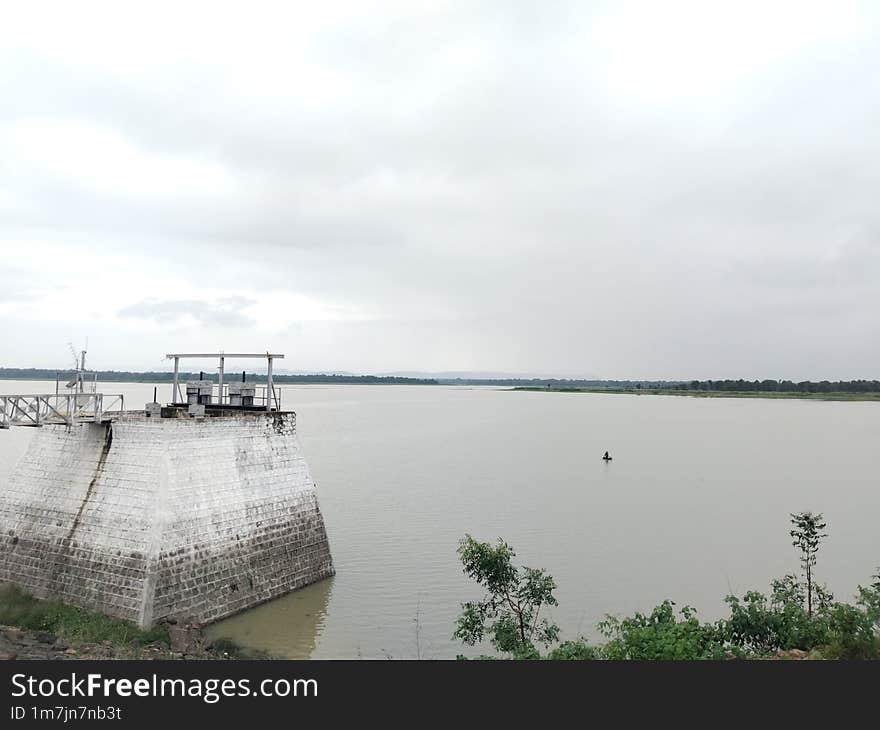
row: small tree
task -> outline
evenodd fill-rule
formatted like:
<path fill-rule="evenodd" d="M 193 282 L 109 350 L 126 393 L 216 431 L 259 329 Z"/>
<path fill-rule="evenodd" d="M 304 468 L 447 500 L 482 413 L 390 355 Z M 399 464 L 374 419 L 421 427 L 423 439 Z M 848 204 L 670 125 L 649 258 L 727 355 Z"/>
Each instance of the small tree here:
<path fill-rule="evenodd" d="M 826 527 L 822 514 L 814 514 L 810 512 L 791 513 L 791 521 L 794 528 L 789 532 L 793 540 L 793 545 L 801 551 L 801 563 L 804 570 L 806 580 L 807 616 L 812 617 L 813 594 L 814 590 L 812 572 L 812 568 L 816 565 L 818 549 L 822 538 L 827 537 L 826 533 L 822 532 Z"/>
<path fill-rule="evenodd" d="M 462 603 L 462 614 L 457 619 L 453 637 L 469 645 L 479 643 L 488 632 L 495 649 L 519 658 L 539 658 L 535 643 L 546 646 L 556 641 L 559 635 L 559 627 L 539 617 L 542 607 L 559 605 L 553 594 L 556 587 L 554 579 L 542 570 L 515 566 L 512 562 L 516 552 L 500 538 L 495 545 L 478 541 L 467 535 L 461 540 L 458 551 L 465 573 L 486 589 L 487 595 L 481 601 Z"/>

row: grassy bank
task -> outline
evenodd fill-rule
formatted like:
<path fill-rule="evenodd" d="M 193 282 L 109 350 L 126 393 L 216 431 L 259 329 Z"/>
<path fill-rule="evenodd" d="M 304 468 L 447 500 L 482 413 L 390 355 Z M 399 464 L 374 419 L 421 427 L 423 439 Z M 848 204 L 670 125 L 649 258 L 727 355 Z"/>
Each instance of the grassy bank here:
<path fill-rule="evenodd" d="M 206 640 L 199 624 L 164 622 L 145 631 L 129 622 L 55 600 L 40 600 L 12 584 L 0 584 L 0 658 L 41 659 L 271 659 L 265 652 L 246 649 L 227 639 Z"/>
<path fill-rule="evenodd" d="M 39 600 L 13 585 L 0 585 L 0 625 L 12 626 L 23 629 L 50 633 L 73 643 L 98 643 L 109 641 L 115 646 L 131 648 L 152 644 L 169 645 L 168 627 L 156 627 L 144 631 L 129 622 L 109 617 L 99 613 L 51 600 Z"/>
<path fill-rule="evenodd" d="M 741 391 L 695 390 L 660 388 L 640 388 L 566 387 L 549 387 L 524 386 L 511 389 L 517 391 L 614 394 L 645 395 L 661 395 L 722 398 L 801 399 L 831 401 L 880 401 L 880 393 L 851 393 L 843 392 L 817 393 L 774 391 Z"/>

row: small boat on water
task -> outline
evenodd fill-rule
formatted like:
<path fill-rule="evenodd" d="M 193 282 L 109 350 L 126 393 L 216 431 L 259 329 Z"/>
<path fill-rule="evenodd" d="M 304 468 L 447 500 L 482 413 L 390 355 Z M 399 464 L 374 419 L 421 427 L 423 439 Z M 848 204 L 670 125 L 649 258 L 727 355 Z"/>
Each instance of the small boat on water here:
<path fill-rule="evenodd" d="M 602 458 L 604 461 L 609 462 L 612 460 L 612 457 L 610 456 L 608 451 L 607 450 Z"/>

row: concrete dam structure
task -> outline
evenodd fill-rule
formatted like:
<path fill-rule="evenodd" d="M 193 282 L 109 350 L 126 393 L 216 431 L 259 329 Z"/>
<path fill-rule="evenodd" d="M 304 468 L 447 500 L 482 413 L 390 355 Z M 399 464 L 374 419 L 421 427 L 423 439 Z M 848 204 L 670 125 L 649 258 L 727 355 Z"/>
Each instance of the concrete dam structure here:
<path fill-rule="evenodd" d="M 262 406 L 251 383 L 222 384 L 214 397 L 207 380 L 187 384 L 187 402 L 150 403 L 142 410 L 107 413 L 99 407 L 65 410 L 61 401 L 52 406 L 54 413 L 35 414 L 41 425 L 0 496 L 0 581 L 14 583 L 40 598 L 55 598 L 147 626 L 168 617 L 209 623 L 335 574 L 317 492 L 297 437 L 295 413 L 279 410 L 270 375 Z M 22 419 L 29 405 L 19 403 L 19 412 L 7 409 L 6 416 Z M 183 400 L 176 381 L 172 401 Z"/>

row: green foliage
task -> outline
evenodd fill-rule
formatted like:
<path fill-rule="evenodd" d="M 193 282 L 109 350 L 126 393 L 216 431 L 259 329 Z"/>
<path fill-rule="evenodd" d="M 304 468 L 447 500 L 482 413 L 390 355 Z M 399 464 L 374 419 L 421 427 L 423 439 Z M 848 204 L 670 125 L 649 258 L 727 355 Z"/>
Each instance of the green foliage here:
<path fill-rule="evenodd" d="M 782 608 L 786 606 L 795 606 L 802 607 L 805 602 L 805 594 L 804 587 L 796 575 L 788 574 L 779 579 L 775 579 L 771 582 L 772 590 L 772 603 L 775 608 Z"/>
<path fill-rule="evenodd" d="M 141 630 L 131 623 L 56 601 L 42 601 L 34 598 L 14 585 L 7 584 L 0 586 L 0 624 L 9 625 L 31 630 L 44 631 L 72 640 L 93 643 L 109 640 L 116 645 L 140 646 L 152 643 L 168 644 L 167 630 L 159 627 L 147 630 Z"/>
<path fill-rule="evenodd" d="M 690 606 L 684 606 L 680 611 L 680 619 L 676 615 L 673 601 L 665 600 L 648 615 L 636 612 L 633 617 L 621 619 L 611 616 L 599 624 L 599 630 L 610 639 L 602 651 L 606 659 L 719 659 L 724 657 L 723 637 L 716 626 L 700 623 L 696 617 L 696 612 Z"/>
<path fill-rule="evenodd" d="M 694 388 L 693 383 L 632 382 L 615 385 L 613 381 L 601 381 L 597 384 L 577 385 L 554 381 L 543 385 L 516 385 L 513 390 L 548 392 L 622 394 L 644 394 L 697 397 L 796 399 L 828 400 L 839 401 L 880 401 L 880 388 L 869 385 L 868 381 L 840 384 L 841 390 L 815 384 L 810 387 L 787 389 L 754 389 L 745 380 L 741 386 L 737 381 L 730 381 L 735 387 L 731 388 L 713 387 L 721 384 L 718 380 L 701 383 L 699 388 Z M 496 386 L 514 383 L 496 382 Z"/>
<path fill-rule="evenodd" d="M 481 601 L 462 603 L 462 613 L 457 619 L 454 637 L 470 645 L 478 644 L 488 634 L 492 644 L 498 651 L 520 658 L 541 658 L 534 644 L 549 645 L 558 639 L 559 629 L 556 625 L 539 617 L 542 607 L 558 605 L 553 593 L 556 587 L 554 579 L 542 570 L 515 566 L 512 562 L 516 552 L 500 538 L 495 545 L 478 541 L 467 534 L 460 543 L 458 551 L 465 573 L 485 589 L 488 593 Z"/>
<path fill-rule="evenodd" d="M 602 652 L 601 648 L 589 645 L 584 638 L 574 641 L 566 641 L 562 643 L 547 654 L 546 659 L 555 660 L 597 660 L 602 658 Z"/>
<path fill-rule="evenodd" d="M 876 635 L 874 627 L 874 617 L 868 612 L 850 604 L 836 603 L 823 611 L 822 619 L 828 626 L 828 643 L 822 649 L 823 656 L 830 659 L 867 659 L 880 657 L 880 638 Z"/>
<path fill-rule="evenodd" d="M 880 658 L 880 641 L 877 636 L 880 617 L 880 579 L 869 588 L 859 587 L 859 597 L 854 605 L 834 601 L 831 595 L 822 585 L 814 585 L 813 590 L 816 597 L 816 609 L 811 616 L 806 609 L 806 587 L 791 575 L 773 582 L 773 592 L 769 602 L 763 594 L 751 591 L 741 599 L 729 595 L 726 600 L 731 610 L 730 618 L 718 623 L 728 644 L 748 652 L 767 654 L 777 650 L 800 649 L 806 651 L 815 651 L 827 658 L 853 659 Z"/>
<path fill-rule="evenodd" d="M 732 595 L 727 596 L 725 600 L 730 609 L 730 617 L 718 623 L 726 644 L 746 651 L 763 654 L 778 650 L 799 649 L 808 650 L 827 643 L 828 635 L 826 623 L 817 617 L 809 617 L 804 608 L 802 598 L 803 592 L 783 581 L 774 581 L 774 591 L 769 602 L 765 595 L 756 591 L 749 591 L 740 599 Z"/>
<path fill-rule="evenodd" d="M 728 620 L 718 622 L 727 643 L 742 650 L 764 654 L 778 650 L 798 649 L 806 651 L 817 651 L 829 658 L 871 658 L 880 654 L 875 628 L 880 612 L 880 576 L 875 584 L 867 588 L 860 587 L 856 606 L 833 601 L 833 596 L 824 585 L 815 583 L 812 572 L 826 525 L 821 514 L 806 512 L 791 515 L 793 528 L 790 532 L 794 546 L 798 548 L 806 582 L 802 583 L 797 576 L 788 575 L 772 582 L 773 591 L 769 602 L 763 594 L 751 590 L 740 599 L 732 595 L 726 598 L 731 613 Z"/>
<path fill-rule="evenodd" d="M 858 586 L 857 604 L 862 607 L 866 614 L 878 631 L 880 631 L 880 567 L 878 567 L 877 572 L 873 577 L 873 582 L 867 587 Z"/>
<path fill-rule="evenodd" d="M 545 658 L 557 660 L 696 659 L 766 656 L 781 650 L 799 649 L 810 653 L 810 658 L 857 659 L 880 659 L 880 567 L 867 587 L 859 586 L 855 605 L 836 601 L 824 585 L 814 582 L 812 572 L 825 525 L 821 514 L 803 513 L 792 515 L 794 546 L 799 548 L 806 581 L 791 573 L 773 581 L 770 596 L 750 590 L 741 597 L 730 595 L 725 598 L 731 615 L 713 624 L 699 622 L 694 609 L 686 605 L 676 612 L 674 601 L 665 600 L 647 615 L 638 612 L 627 618 L 609 616 L 597 626 L 609 642 L 599 647 L 589 645 L 585 639 L 563 642 L 547 653 Z M 514 659 L 541 659 L 536 643 L 547 646 L 558 640 L 559 628 L 546 622 L 538 624 L 538 615 L 543 605 L 556 605 L 554 579 L 542 571 L 513 566 L 514 550 L 501 539 L 494 545 L 478 542 L 468 535 L 460 542 L 459 551 L 465 572 L 489 592 L 482 601 L 462 604 L 463 611 L 457 622 L 454 637 L 472 645 L 489 636 L 495 648 Z"/>
<path fill-rule="evenodd" d="M 541 659 L 552 660 L 597 660 L 602 659 L 602 648 L 589 645 L 584 638 L 574 641 L 567 641 L 560 644 L 549 652 L 546 656 L 542 657 L 536 648 L 532 647 L 523 652 L 513 654 L 510 658 L 516 660 L 537 660 Z M 498 660 L 498 657 L 489 655 L 480 655 L 476 657 L 467 657 L 463 655 L 457 655 L 456 660 Z"/>
<path fill-rule="evenodd" d="M 801 554 L 800 561 L 806 577 L 806 585 L 807 611 L 808 615 L 812 616 L 813 599 L 814 591 L 812 577 L 812 568 L 816 565 L 818 549 L 822 538 L 827 537 L 826 533 L 822 532 L 826 526 L 822 514 L 814 514 L 810 512 L 803 512 L 790 514 L 793 527 L 789 534 L 793 539 L 792 545 L 800 550 Z"/>
<path fill-rule="evenodd" d="M 809 381 L 794 382 L 787 380 L 774 380 L 770 379 L 749 381 L 740 380 L 694 381 L 678 384 L 679 389 L 728 392 L 793 393 L 851 393 L 855 394 L 880 392 L 880 381 L 859 380 L 830 382 L 826 381 L 817 382 Z"/>

